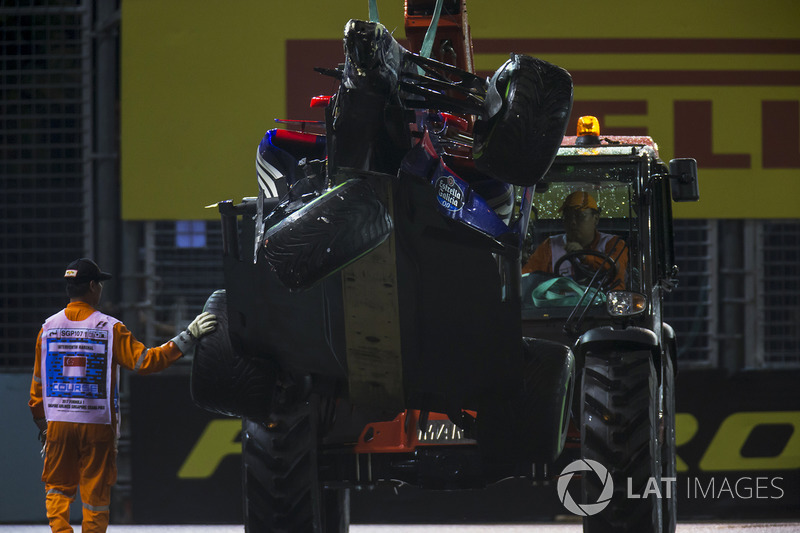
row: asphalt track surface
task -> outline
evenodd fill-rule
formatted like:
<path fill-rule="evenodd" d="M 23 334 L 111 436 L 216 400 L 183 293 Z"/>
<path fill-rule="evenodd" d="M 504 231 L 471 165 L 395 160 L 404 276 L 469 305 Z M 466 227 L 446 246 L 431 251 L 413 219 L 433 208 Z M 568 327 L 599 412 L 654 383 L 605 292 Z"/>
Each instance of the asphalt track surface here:
<path fill-rule="evenodd" d="M 474 525 L 353 525 L 349 528 L 351 533 L 582 533 L 581 524 L 567 524 L 492 525 L 488 524 Z M 800 522 L 766 523 L 757 523 L 733 522 L 729 523 L 678 523 L 677 533 L 800 533 Z M 111 524 L 108 529 L 108 533 L 187 533 L 191 532 L 210 533 L 241 533 L 244 527 L 240 525 L 179 526 L 173 525 L 117 525 Z M 50 530 L 44 525 L 0 525 L 0 533 L 40 533 Z M 80 526 L 74 526 L 76 533 L 81 531 Z"/>

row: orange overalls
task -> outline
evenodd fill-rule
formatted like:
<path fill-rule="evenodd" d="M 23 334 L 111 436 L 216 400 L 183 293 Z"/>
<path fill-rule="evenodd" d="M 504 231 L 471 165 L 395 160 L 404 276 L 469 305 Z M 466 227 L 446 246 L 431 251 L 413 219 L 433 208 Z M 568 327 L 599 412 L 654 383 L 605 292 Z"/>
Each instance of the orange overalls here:
<path fill-rule="evenodd" d="M 79 486 L 83 507 L 82 531 L 86 533 L 105 532 L 109 521 L 110 490 L 117 477 L 116 462 L 119 414 L 115 405 L 110 411 L 110 423 L 88 423 L 57 421 L 48 421 L 45 457 L 42 479 L 45 483 L 47 514 L 52 532 L 73 532 L 69 522 L 69 505 L 74 500 Z M 183 355 L 176 344 L 170 341 L 159 347 L 149 349 L 139 342 L 120 321 L 113 325 L 111 345 L 111 387 L 108 394 L 115 394 L 118 369 L 120 365 L 142 375 L 165 369 Z M 42 330 L 40 330 L 37 342 L 29 405 L 35 419 L 45 417 L 42 377 Z M 96 310 L 85 302 L 71 302 L 64 310 L 67 320 L 78 322 L 88 319 Z M 112 396 L 109 405 L 116 404 Z"/>
<path fill-rule="evenodd" d="M 601 234 L 597 232 L 593 241 L 587 248 L 603 252 L 614 260 L 617 266 L 616 283 L 610 288 L 623 291 L 625 287 L 625 277 L 628 261 L 628 251 L 623 240 L 615 236 L 611 237 L 606 243 L 603 250 L 599 248 Z M 552 253 L 551 238 L 548 238 L 536 249 L 521 270 L 523 274 L 537 271 L 546 272 L 552 272 L 553 260 Z M 581 260 L 595 270 L 599 269 L 603 260 L 596 256 L 587 255 Z"/>

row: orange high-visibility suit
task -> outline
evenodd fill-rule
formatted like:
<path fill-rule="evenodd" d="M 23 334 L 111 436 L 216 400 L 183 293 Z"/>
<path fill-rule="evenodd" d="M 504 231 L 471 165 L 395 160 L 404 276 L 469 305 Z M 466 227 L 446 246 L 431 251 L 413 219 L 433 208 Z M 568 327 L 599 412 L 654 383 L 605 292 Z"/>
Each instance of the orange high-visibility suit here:
<path fill-rule="evenodd" d="M 626 285 L 625 279 L 628 262 L 628 252 L 626 244 L 621 238 L 596 232 L 593 242 L 589 245 L 587 249 L 603 252 L 616 262 L 617 270 L 615 280 L 609 289 L 624 290 Z M 553 272 L 553 266 L 564 253 L 563 249 L 555 258 L 553 254 L 552 238 L 547 238 L 536 249 L 521 270 L 523 274 L 537 271 L 546 272 Z M 603 259 L 596 256 L 586 255 L 580 260 L 595 271 L 602 267 L 609 268 L 602 265 Z"/>
<path fill-rule="evenodd" d="M 109 521 L 110 490 L 117 477 L 116 463 L 119 417 L 116 399 L 117 376 L 119 365 L 143 375 L 165 369 L 183 355 L 174 341 L 170 341 L 159 347 L 148 349 L 131 334 L 124 324 L 112 319 L 113 324 L 110 354 L 112 358 L 110 369 L 109 423 L 85 423 L 48 420 L 47 427 L 45 457 L 42 479 L 45 483 L 47 516 L 53 532 L 73 532 L 69 522 L 69 507 L 79 487 L 83 506 L 82 532 L 86 533 L 105 532 Z M 35 419 L 45 418 L 45 411 L 42 375 L 42 328 L 37 339 L 35 363 L 32 380 L 29 405 Z M 67 321 L 81 322 L 91 317 L 96 310 L 86 302 L 70 302 L 64 310 Z M 69 402 L 62 392 L 57 400 Z"/>

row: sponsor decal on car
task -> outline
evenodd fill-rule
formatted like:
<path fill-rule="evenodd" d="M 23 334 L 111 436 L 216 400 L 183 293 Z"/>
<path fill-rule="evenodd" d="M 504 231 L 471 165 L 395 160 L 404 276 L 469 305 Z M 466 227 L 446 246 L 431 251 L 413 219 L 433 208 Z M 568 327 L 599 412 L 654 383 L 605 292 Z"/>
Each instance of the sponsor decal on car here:
<path fill-rule="evenodd" d="M 463 190 L 461 189 L 453 176 L 445 175 L 439 178 L 436 182 L 435 187 L 438 201 L 441 206 L 450 211 L 459 211 L 463 208 L 465 200 L 464 199 L 465 195 Z"/>

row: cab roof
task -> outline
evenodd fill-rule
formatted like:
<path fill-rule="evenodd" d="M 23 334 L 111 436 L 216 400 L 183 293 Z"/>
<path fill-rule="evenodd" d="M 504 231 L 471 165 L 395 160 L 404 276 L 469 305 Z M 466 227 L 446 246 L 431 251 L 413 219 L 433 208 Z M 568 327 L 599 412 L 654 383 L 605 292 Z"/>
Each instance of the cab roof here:
<path fill-rule="evenodd" d="M 657 145 L 651 136 L 621 136 L 601 135 L 600 137 L 601 145 L 642 145 L 649 146 L 657 151 Z M 572 146 L 576 145 L 577 136 L 564 136 L 561 143 L 561 146 Z"/>

